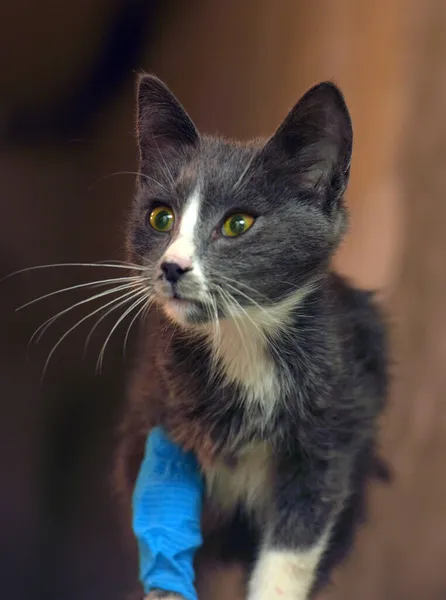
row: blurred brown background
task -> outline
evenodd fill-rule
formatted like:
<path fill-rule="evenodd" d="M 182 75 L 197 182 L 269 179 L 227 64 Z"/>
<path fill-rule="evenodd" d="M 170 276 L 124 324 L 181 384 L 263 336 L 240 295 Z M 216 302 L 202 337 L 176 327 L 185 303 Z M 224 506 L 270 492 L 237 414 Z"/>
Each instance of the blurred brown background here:
<path fill-rule="evenodd" d="M 36 264 L 119 259 L 123 257 L 123 224 L 133 189 L 133 175 L 113 173 L 135 170 L 134 97 L 135 71 L 151 71 L 162 77 L 179 97 L 202 130 L 243 138 L 271 133 L 302 92 L 318 80 L 333 79 L 343 88 L 353 117 L 356 143 L 348 201 L 351 208 L 351 232 L 337 259 L 338 268 L 364 286 L 378 288 L 391 316 L 394 354 L 392 402 L 383 426 L 383 447 L 397 474 L 392 487 L 370 489 L 370 520 L 359 536 L 353 556 L 336 575 L 335 585 L 325 597 L 338 600 L 444 600 L 446 596 L 446 482 L 444 460 L 446 453 L 446 168 L 446 3 L 442 0 L 278 0 L 189 0 L 79 0 L 75 3 L 0 0 L 0 276 Z M 118 426 L 124 410 L 122 332 L 111 342 L 102 376 L 95 375 L 95 359 L 106 334 L 107 322 L 83 361 L 83 343 L 89 328 L 81 326 L 58 348 L 42 385 L 39 378 L 46 356 L 62 334 L 87 312 L 85 305 L 62 317 L 26 358 L 27 341 L 40 322 L 87 295 L 87 291 L 52 297 L 15 314 L 15 307 L 52 290 L 105 276 L 96 270 L 69 268 L 23 274 L 0 283 L 0 595 L 7 600 L 123 600 L 137 578 L 134 546 L 128 544 L 129 522 L 110 486 Z M 218 585 L 225 600 L 234 598 L 229 579 Z"/>

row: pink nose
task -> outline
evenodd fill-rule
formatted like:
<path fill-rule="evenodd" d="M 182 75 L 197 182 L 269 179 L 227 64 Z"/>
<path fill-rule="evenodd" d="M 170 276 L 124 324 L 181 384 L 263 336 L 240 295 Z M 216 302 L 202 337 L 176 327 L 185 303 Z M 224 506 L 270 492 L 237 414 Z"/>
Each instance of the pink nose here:
<path fill-rule="evenodd" d="M 192 259 L 187 256 L 167 252 L 164 256 L 162 262 L 165 263 L 171 263 L 176 264 L 179 268 L 185 272 L 192 269 Z"/>

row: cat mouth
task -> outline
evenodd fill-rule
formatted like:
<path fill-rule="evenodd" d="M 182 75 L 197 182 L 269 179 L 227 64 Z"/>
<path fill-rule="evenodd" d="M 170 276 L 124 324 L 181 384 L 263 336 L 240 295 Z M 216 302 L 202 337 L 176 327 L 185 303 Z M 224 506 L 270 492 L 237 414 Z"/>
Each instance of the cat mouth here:
<path fill-rule="evenodd" d="M 189 327 L 190 326 L 208 319 L 210 310 L 206 305 L 204 301 L 200 299 L 184 297 L 178 294 L 171 294 L 173 295 L 159 297 L 158 301 L 165 314 L 172 320 L 180 325 Z"/>
<path fill-rule="evenodd" d="M 175 305 L 184 306 L 198 304 L 198 301 L 194 298 L 186 297 L 178 292 L 178 290 L 174 288 L 169 294 L 164 293 L 160 295 L 160 301 L 163 303 L 169 303 Z"/>
<path fill-rule="evenodd" d="M 205 298 L 195 296 L 186 294 L 179 290 L 176 284 L 171 284 L 167 285 L 165 281 L 159 281 L 155 286 L 155 296 L 157 304 L 161 307 L 164 313 L 172 320 L 180 325 L 189 326 L 198 319 L 200 320 L 202 313 L 206 314 L 210 311 L 205 311 Z"/>

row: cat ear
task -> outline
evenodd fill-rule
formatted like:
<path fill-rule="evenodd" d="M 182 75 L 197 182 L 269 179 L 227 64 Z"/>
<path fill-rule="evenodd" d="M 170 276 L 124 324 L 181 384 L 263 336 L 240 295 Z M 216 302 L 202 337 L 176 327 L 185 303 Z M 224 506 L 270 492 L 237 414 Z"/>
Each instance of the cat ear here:
<path fill-rule="evenodd" d="M 264 149 L 265 156 L 273 160 L 281 172 L 297 176 L 299 185 L 324 195 L 328 192 L 331 198 L 337 200 L 342 196 L 348 181 L 352 149 L 353 134 L 350 116 L 342 94 L 333 83 L 325 82 L 310 89 L 298 102 L 290 112 L 274 135 L 267 143 Z"/>
<path fill-rule="evenodd" d="M 188 149 L 197 145 L 199 141 L 199 135 L 193 123 L 181 105 L 166 85 L 155 76 L 144 75 L 138 80 L 137 95 L 137 134 L 142 163 L 147 163 L 152 167 L 161 161 L 161 165 L 170 155 L 177 155 Z"/>

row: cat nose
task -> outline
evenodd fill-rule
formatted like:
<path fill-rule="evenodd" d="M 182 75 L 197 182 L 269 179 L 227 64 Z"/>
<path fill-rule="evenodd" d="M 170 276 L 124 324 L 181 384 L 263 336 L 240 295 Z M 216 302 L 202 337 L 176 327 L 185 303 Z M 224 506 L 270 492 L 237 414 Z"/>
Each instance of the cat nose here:
<path fill-rule="evenodd" d="M 160 264 L 160 268 L 163 273 L 165 278 L 168 282 L 173 284 L 178 282 L 179 279 L 187 272 L 191 270 L 191 266 L 186 265 L 175 262 L 166 261 Z"/>

